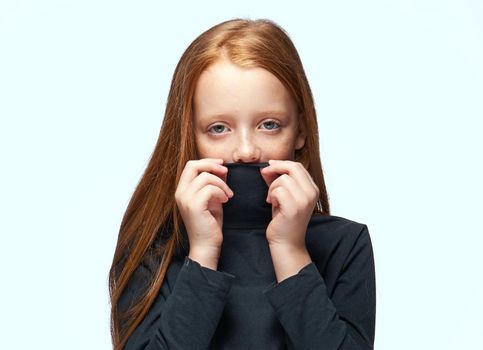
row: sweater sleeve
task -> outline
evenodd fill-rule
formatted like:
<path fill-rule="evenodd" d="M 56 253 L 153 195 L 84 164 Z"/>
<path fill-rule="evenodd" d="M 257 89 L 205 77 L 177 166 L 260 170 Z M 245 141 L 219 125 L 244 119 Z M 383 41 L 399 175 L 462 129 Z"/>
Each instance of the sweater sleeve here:
<path fill-rule="evenodd" d="M 154 302 L 144 319 L 130 336 L 124 348 L 125 350 L 184 349 L 207 349 L 216 329 L 224 307 L 227 300 L 227 296 L 235 276 L 227 272 L 215 270 L 202 266 L 197 262 L 185 256 L 184 261 L 174 281 L 168 277 L 169 270 Z M 118 307 L 125 307 L 133 302 L 136 289 L 147 281 L 146 268 L 143 264 L 136 271 L 122 295 Z"/>
<path fill-rule="evenodd" d="M 372 245 L 367 227 L 365 224 L 358 237 L 343 266 L 331 296 L 328 295 L 326 285 L 314 262 L 307 265 L 296 274 L 278 283 L 274 282 L 264 289 L 263 293 L 268 299 L 275 311 L 276 315 L 285 331 L 288 349 L 348 349 L 373 349 L 375 333 L 375 316 L 376 306 L 375 283 L 375 272 Z"/>

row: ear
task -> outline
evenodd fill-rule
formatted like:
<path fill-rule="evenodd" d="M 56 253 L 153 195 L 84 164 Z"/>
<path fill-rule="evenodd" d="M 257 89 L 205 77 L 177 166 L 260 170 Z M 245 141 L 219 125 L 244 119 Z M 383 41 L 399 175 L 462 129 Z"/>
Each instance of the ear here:
<path fill-rule="evenodd" d="M 302 120 L 302 113 L 300 113 L 298 117 L 298 133 L 295 144 L 295 150 L 298 150 L 302 148 L 305 144 L 306 138 L 306 134 L 304 126 Z"/>

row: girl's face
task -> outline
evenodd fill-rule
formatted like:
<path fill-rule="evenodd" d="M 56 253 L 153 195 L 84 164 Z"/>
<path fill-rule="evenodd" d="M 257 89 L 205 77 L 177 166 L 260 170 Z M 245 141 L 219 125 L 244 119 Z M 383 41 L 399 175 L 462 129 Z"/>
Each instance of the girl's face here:
<path fill-rule="evenodd" d="M 229 60 L 223 59 L 213 64 L 203 71 L 197 83 L 194 98 L 194 119 L 195 137 L 199 158 L 222 158 L 225 163 L 238 162 L 267 162 L 271 159 L 294 160 L 295 151 L 303 147 L 305 142 L 305 135 L 299 130 L 298 123 L 297 107 L 289 92 L 273 74 L 262 68 L 241 68 L 233 64 Z"/>

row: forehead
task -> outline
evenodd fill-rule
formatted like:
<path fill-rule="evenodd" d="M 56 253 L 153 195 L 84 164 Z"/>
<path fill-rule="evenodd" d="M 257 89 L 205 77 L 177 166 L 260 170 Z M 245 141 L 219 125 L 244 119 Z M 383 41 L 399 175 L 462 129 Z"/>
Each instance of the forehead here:
<path fill-rule="evenodd" d="M 262 111 L 277 111 L 291 115 L 296 112 L 296 107 L 292 97 L 288 91 L 278 78 L 267 70 L 259 67 L 245 68 L 237 66 L 224 58 L 211 65 L 201 73 L 196 86 L 194 98 L 194 110 L 196 118 L 204 118 L 221 114 L 236 115 L 240 114 L 253 115 L 258 114 Z"/>

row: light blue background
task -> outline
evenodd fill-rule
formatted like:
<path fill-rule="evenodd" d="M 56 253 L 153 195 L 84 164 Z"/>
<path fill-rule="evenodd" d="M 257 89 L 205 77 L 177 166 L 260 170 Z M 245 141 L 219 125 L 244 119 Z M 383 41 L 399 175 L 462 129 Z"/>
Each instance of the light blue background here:
<path fill-rule="evenodd" d="M 269 1 L 212 2 L 110 1 L 1 1 L 0 5 L 0 211 L 1 219 L 0 266 L 1 270 L 0 307 L 1 349 L 110 349 L 107 277 L 123 213 L 155 146 L 175 65 L 186 47 L 199 34 L 218 22 L 235 17 L 270 18 L 286 29 L 298 49 L 312 87 L 319 118 L 321 153 L 333 214 L 368 224 L 375 252 L 377 280 L 376 349 L 483 349 L 482 207 L 483 27 L 483 2 L 478 0 L 424 1 L 351 1 L 291 2 Z"/>

